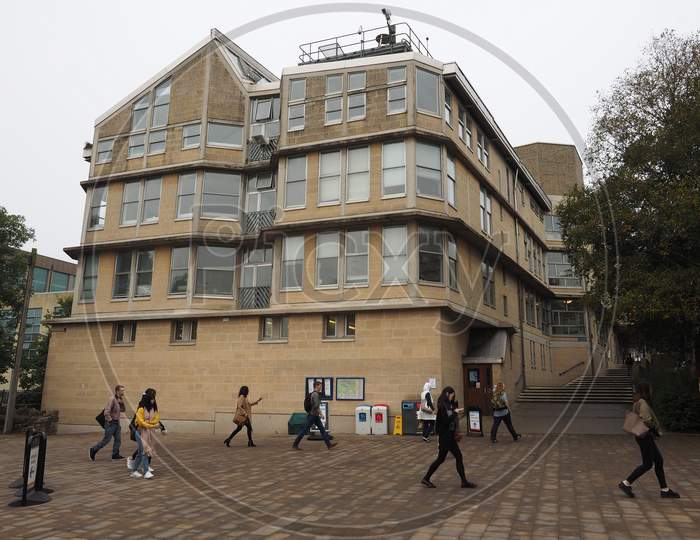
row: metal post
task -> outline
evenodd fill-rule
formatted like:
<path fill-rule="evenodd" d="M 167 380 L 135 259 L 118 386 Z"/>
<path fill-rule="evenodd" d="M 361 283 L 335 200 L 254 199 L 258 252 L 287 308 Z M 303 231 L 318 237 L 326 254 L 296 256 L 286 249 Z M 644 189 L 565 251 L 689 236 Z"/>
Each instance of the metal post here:
<path fill-rule="evenodd" d="M 9 434 L 12 432 L 18 383 L 20 375 L 24 336 L 26 328 L 26 319 L 28 306 L 32 292 L 32 285 L 33 271 L 36 261 L 37 250 L 33 248 L 28 261 L 28 265 L 25 283 L 25 293 L 20 315 L 19 327 L 18 331 L 14 365 L 11 377 L 4 426 L 4 433 Z"/>

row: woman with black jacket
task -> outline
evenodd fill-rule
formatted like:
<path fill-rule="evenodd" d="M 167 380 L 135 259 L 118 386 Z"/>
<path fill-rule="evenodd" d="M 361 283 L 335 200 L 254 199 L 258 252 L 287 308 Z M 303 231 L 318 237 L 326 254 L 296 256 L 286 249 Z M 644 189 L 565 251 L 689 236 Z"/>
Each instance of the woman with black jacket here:
<path fill-rule="evenodd" d="M 420 482 L 428 488 L 436 488 L 430 479 L 433 474 L 445 460 L 448 453 L 452 453 L 455 458 L 457 471 L 461 479 L 463 488 L 473 488 L 477 485 L 468 481 L 465 472 L 462 455 L 458 445 L 459 434 L 458 429 L 459 415 L 463 413 L 463 409 L 458 409 L 455 400 L 455 390 L 450 386 L 444 388 L 438 400 L 437 409 L 436 430 L 439 440 L 439 449 L 437 458 L 430 466 L 426 474 Z"/>

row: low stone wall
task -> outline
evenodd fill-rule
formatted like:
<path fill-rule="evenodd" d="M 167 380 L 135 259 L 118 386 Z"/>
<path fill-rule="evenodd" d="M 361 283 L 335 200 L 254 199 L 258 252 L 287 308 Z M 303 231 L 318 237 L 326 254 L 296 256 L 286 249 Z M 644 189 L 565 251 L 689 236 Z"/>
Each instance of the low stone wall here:
<path fill-rule="evenodd" d="M 31 427 L 37 431 L 42 431 L 49 435 L 57 434 L 58 418 L 59 418 L 58 411 L 39 411 L 35 409 L 29 409 L 21 408 L 16 410 L 13 423 L 13 432 L 25 432 L 27 428 Z M 5 416 L 4 411 L 0 415 L 0 425 L 4 425 L 4 420 Z"/>

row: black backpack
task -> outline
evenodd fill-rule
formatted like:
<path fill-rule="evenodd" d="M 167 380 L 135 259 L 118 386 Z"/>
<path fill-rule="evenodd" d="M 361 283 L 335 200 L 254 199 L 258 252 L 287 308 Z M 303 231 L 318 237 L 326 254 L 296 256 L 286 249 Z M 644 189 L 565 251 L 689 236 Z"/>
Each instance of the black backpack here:
<path fill-rule="evenodd" d="M 307 414 L 311 412 L 313 405 L 312 399 L 311 398 L 311 394 L 313 393 L 307 393 L 307 394 L 304 401 L 304 408 Z"/>

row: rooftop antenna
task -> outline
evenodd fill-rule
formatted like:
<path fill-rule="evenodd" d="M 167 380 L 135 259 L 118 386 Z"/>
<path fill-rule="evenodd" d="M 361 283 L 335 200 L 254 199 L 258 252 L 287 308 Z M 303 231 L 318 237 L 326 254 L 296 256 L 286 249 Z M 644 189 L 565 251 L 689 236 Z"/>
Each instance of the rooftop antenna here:
<path fill-rule="evenodd" d="M 426 36 L 426 53 L 430 54 L 429 53 L 429 36 Z"/>
<path fill-rule="evenodd" d="M 387 8 L 382 8 L 382 12 L 386 18 L 388 30 L 388 34 L 381 34 L 376 37 L 376 39 L 379 45 L 396 44 L 396 39 L 395 35 L 396 33 L 396 29 L 395 25 L 391 23 L 391 10 Z"/>

